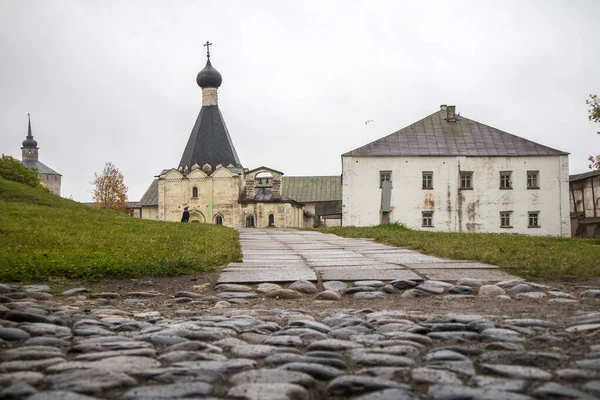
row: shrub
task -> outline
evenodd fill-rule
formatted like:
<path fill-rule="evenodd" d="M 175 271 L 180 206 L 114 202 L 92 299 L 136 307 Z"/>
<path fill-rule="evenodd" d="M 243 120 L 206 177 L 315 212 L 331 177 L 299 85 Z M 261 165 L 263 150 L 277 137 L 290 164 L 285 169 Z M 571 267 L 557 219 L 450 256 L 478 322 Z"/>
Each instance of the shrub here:
<path fill-rule="evenodd" d="M 41 188 L 38 175 L 36 170 L 27 168 L 18 160 L 12 157 L 3 154 L 0 160 L 0 177 L 9 180 L 25 184 L 32 187 Z"/>

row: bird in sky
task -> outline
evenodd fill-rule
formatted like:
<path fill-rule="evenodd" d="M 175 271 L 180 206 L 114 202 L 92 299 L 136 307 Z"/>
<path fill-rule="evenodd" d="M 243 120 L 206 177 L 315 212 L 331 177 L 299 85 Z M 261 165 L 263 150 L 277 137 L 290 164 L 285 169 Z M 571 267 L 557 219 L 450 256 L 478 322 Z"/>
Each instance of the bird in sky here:
<path fill-rule="evenodd" d="M 365 120 L 365 125 L 366 125 L 371 122 L 373 122 L 373 120 L 367 120 L 366 122 Z"/>

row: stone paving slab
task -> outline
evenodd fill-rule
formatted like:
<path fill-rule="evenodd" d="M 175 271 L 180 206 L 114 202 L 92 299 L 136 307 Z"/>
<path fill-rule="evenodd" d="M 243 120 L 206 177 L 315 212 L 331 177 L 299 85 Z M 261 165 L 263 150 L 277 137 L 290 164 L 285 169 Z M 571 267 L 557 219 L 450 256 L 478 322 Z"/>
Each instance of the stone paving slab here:
<path fill-rule="evenodd" d="M 516 279 L 520 279 L 519 277 L 506 273 L 498 269 L 446 269 L 424 269 L 419 272 L 429 279 L 434 280 L 456 281 L 465 278 L 469 278 L 482 279 L 490 281 L 500 281 Z"/>
<path fill-rule="evenodd" d="M 239 263 L 231 263 L 227 265 L 227 268 L 262 268 L 260 267 L 269 268 L 291 268 L 289 267 L 298 268 L 304 268 L 307 266 L 300 260 L 292 260 L 288 261 L 279 261 L 275 262 L 269 261 L 246 261 Z"/>
<path fill-rule="evenodd" d="M 253 269 L 248 268 L 238 271 L 232 271 L 224 270 L 218 279 L 217 283 L 236 283 L 267 282 L 291 282 L 301 280 L 316 281 L 317 277 L 314 271 L 308 269 L 278 270 L 271 268 Z"/>
<path fill-rule="evenodd" d="M 365 280 L 369 279 L 388 280 L 412 279 L 419 280 L 423 280 L 420 276 L 413 272 L 408 270 L 396 269 L 369 269 L 327 268 L 315 268 L 319 273 L 322 280 Z"/>
<path fill-rule="evenodd" d="M 460 260 L 449 260 L 423 254 L 407 248 L 399 248 L 375 242 L 369 239 L 342 238 L 331 234 L 287 229 L 242 229 L 240 233 L 243 256 L 243 263 L 231 263 L 223 272 L 219 279 L 219 283 L 252 282 L 291 282 L 297 280 L 315 280 L 318 273 L 325 280 L 355 280 L 374 279 L 381 280 L 426 278 L 436 280 L 454 281 L 464 278 L 484 279 L 490 281 L 497 281 L 518 278 L 501 271 L 498 267 L 482 263 Z"/>
<path fill-rule="evenodd" d="M 384 262 L 377 260 L 368 259 L 352 259 L 326 260 L 312 261 L 308 260 L 307 264 L 313 267 L 338 267 L 361 266 L 367 266 L 388 265 L 388 267 L 395 267 Z"/>

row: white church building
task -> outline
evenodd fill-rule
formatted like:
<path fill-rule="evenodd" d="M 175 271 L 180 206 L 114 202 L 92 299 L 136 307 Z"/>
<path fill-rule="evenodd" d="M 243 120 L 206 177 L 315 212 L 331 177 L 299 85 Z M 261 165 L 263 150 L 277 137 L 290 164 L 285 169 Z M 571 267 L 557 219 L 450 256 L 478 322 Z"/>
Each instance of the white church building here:
<path fill-rule="evenodd" d="M 438 111 L 394 133 L 342 155 L 342 226 L 368 226 L 398 222 L 412 229 L 452 232 L 480 232 L 556 236 L 570 236 L 568 153 L 544 146 L 456 114 L 456 107 L 442 105 Z"/>

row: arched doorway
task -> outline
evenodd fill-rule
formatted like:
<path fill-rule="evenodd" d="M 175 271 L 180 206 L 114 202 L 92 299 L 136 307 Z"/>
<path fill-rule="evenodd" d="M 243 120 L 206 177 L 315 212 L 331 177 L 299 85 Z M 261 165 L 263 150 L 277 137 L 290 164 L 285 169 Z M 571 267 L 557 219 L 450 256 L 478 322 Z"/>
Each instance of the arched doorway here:
<path fill-rule="evenodd" d="M 205 217 L 201 212 L 197 211 L 194 211 L 190 213 L 190 218 L 189 222 L 192 223 L 205 223 L 206 221 Z"/>
<path fill-rule="evenodd" d="M 223 225 L 223 219 L 222 215 L 218 214 L 215 217 L 215 224 L 219 225 Z"/>
<path fill-rule="evenodd" d="M 269 214 L 268 219 L 268 226 L 270 227 L 274 227 L 275 225 L 274 216 L 273 214 Z"/>
<path fill-rule="evenodd" d="M 255 219 L 253 214 L 250 214 L 246 216 L 246 227 L 255 227 Z"/>

